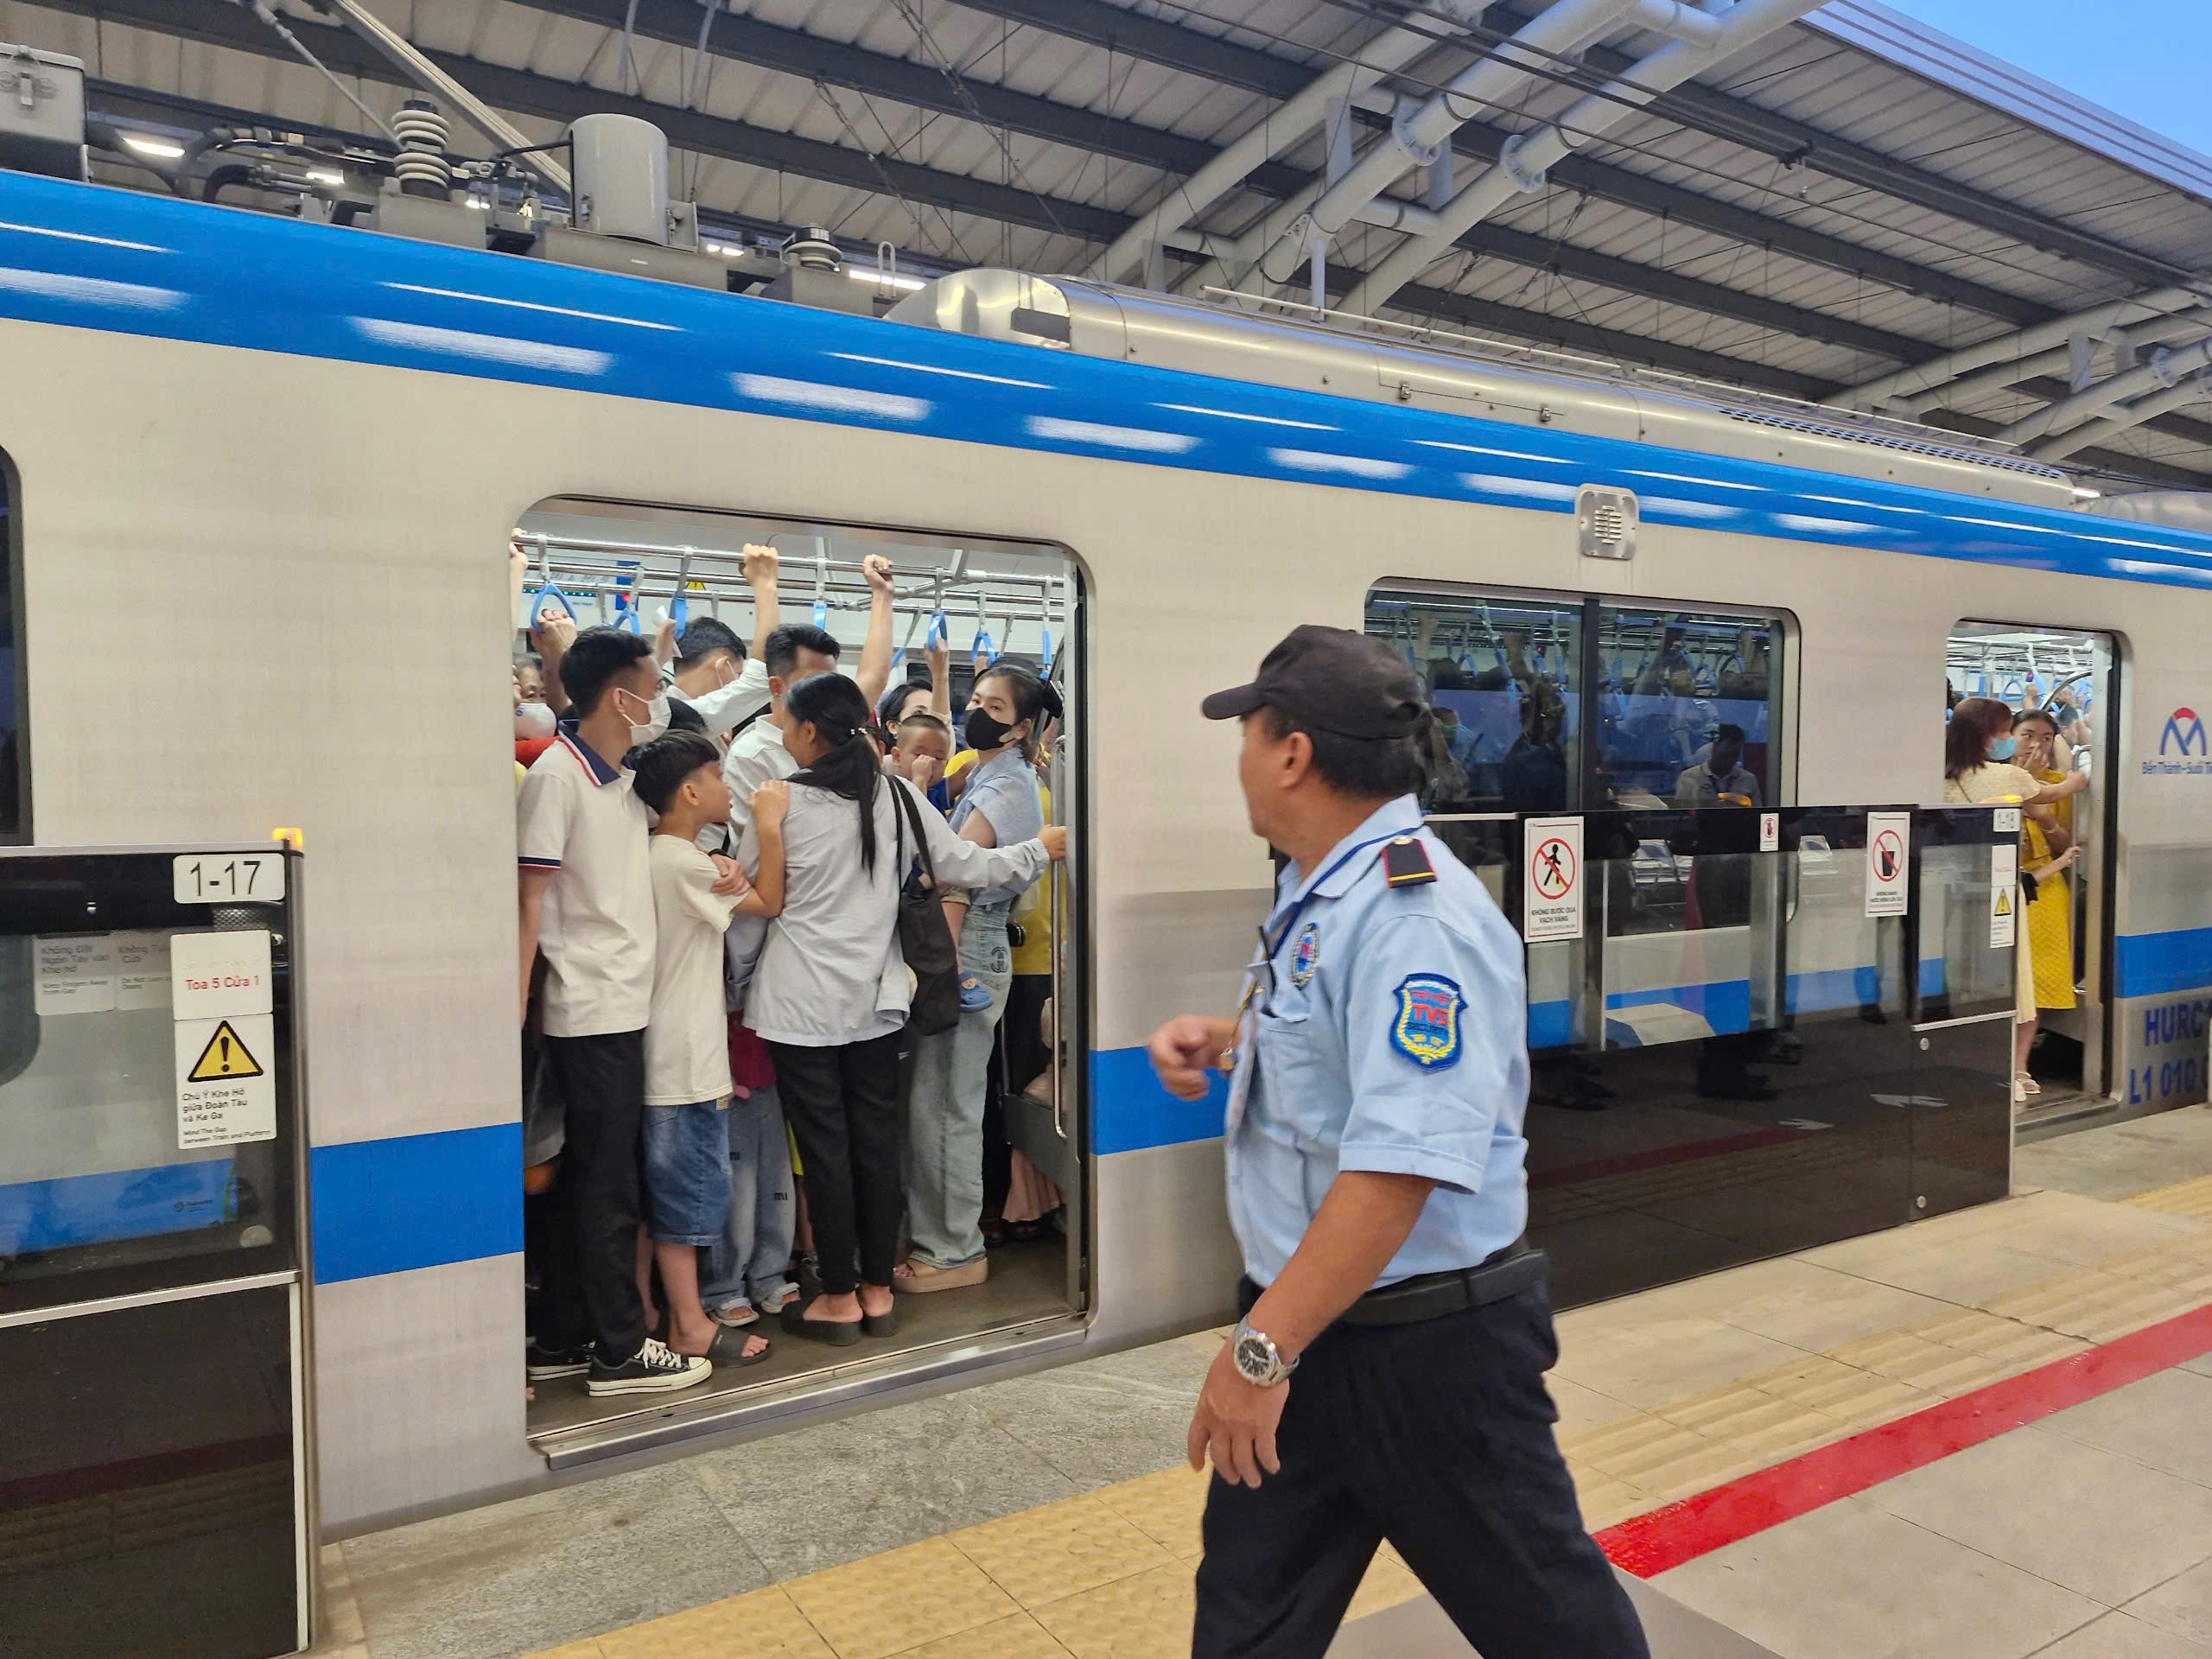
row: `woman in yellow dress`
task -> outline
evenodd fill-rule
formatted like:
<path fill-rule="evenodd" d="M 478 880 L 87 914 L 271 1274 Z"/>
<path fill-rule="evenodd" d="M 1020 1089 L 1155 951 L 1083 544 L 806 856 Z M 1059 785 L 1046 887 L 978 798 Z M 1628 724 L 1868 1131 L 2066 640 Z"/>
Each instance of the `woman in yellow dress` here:
<path fill-rule="evenodd" d="M 2073 835 L 2074 801 L 2069 795 L 2050 803 L 2054 823 L 2047 827 L 2030 817 L 2024 821 L 2023 867 L 2037 876 L 2037 897 L 2028 906 L 2026 919 L 2037 1009 L 2040 1012 L 2075 1007 L 2072 899 L 2067 870 L 2078 856 Z M 2054 718 L 2039 709 L 2017 714 L 2012 727 L 2018 743 L 2017 763 L 2043 785 L 2064 784 L 2072 774 L 2055 764 L 2057 732 Z"/>
<path fill-rule="evenodd" d="M 2016 761 L 2021 741 L 2012 734 L 2013 711 L 1996 699 L 1968 696 L 1952 709 L 1945 731 L 1945 804 L 2016 805 L 2022 807 L 2021 870 L 2039 883 L 2054 880 L 2063 890 L 2063 875 L 2076 856 L 2070 848 L 2052 857 L 2050 836 L 2057 825 L 2053 805 L 2088 785 L 2086 778 L 2074 773 L 2055 783 L 2040 780 Z M 2028 1070 L 2029 1055 L 2039 1025 L 2036 981 L 2042 956 L 2033 947 L 2033 925 L 2016 943 L 2015 1099 L 2038 1095 L 2041 1089 Z M 2065 971 L 2070 1007 L 2070 954 Z"/>

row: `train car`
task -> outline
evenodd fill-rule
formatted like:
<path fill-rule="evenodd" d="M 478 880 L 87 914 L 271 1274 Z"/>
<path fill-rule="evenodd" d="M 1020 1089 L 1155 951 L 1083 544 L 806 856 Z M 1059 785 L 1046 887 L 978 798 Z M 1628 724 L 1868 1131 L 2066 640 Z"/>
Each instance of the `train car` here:
<path fill-rule="evenodd" d="M 1454 798 L 1435 804 L 1478 846 L 1533 816 L 1672 810 L 1669 781 L 1734 728 L 1764 809 L 1808 815 L 1792 833 L 1786 1023 L 1808 1062 L 1876 1039 L 1888 1001 L 1858 909 L 1865 866 L 1819 817 L 1939 802 L 1946 678 L 2006 651 L 2079 672 L 2095 849 L 2083 887 L 2080 1109 L 2106 1115 L 2201 1101 L 2212 941 L 2204 634 L 2212 617 L 2212 536 L 2092 513 L 2064 475 L 1966 441 L 1565 363 L 996 272 L 944 279 L 884 321 L 71 183 L 0 175 L 0 467 L 10 539 L 8 835 L 49 847 L 264 843 L 277 825 L 304 832 L 304 1043 L 321 1516 L 334 1535 L 508 1493 L 706 1434 L 737 1435 L 1198 1325 L 1225 1312 L 1235 1274 L 1222 1201 L 1219 1106 L 1173 1102 L 1151 1081 L 1141 1045 L 1163 1015 L 1230 1007 L 1274 875 L 1236 794 L 1233 734 L 1195 712 L 1299 622 L 1367 627 L 1406 649 L 1459 734 Z M 520 531 L 527 610 L 546 588 L 635 623 L 640 607 L 734 606 L 734 549 L 769 538 L 785 553 L 784 604 L 851 630 L 857 557 L 893 553 L 911 629 L 940 611 L 1055 671 L 1071 703 L 1054 799 L 1076 847 L 1055 901 L 1057 1068 L 1020 1133 L 1065 1178 L 1068 1238 L 890 1350 L 817 1370 L 768 1367 L 643 1409 L 596 1415 L 579 1391 L 525 1402 L 510 708 L 499 674 L 518 639 L 509 552 Z M 1537 1163 L 1579 1170 L 1583 1225 L 1611 1227 L 1585 1295 L 1757 1255 L 1761 1236 L 1700 1224 L 1710 1192 L 1649 1180 L 1726 1161 L 1738 1194 L 1842 1135 L 1713 1067 L 1760 1018 L 1737 961 L 1773 914 L 1725 915 L 1660 830 L 1611 862 L 1604 901 L 1640 918 L 1578 970 L 1531 946 L 1531 1038 L 1544 1052 L 1529 1128 Z M 24 1260 L 115 1227 L 118 1193 L 154 1176 L 181 1184 L 172 1225 L 222 1218 L 240 1179 L 167 1140 L 169 1077 L 108 1068 L 29 1004 L 18 962 L 0 1013 L 0 1256 Z M 1659 1106 L 1575 1069 L 1581 1046 L 1681 1058 L 1687 1104 Z M 1897 1116 L 1929 1099 L 1878 1089 L 1847 1109 Z M 1821 1216 L 1828 1235 L 1906 1219 L 1897 1213 Z"/>

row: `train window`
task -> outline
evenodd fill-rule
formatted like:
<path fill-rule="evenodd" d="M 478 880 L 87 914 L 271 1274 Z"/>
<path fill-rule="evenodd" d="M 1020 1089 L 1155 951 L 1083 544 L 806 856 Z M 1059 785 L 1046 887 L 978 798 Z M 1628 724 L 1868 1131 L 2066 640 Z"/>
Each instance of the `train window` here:
<path fill-rule="evenodd" d="M 1616 805 L 1770 805 L 1781 804 L 1775 705 L 1776 659 L 1783 630 L 1776 618 L 1604 603 L 1599 607 L 1594 735 L 1604 800 Z"/>
<path fill-rule="evenodd" d="M 1366 632 L 1389 641 L 1420 673 L 1442 728 L 1425 805 L 1433 813 L 1533 812 L 1656 805 L 1774 805 L 1786 803 L 1778 705 L 1783 621 L 1775 615 L 1631 604 L 1586 596 L 1530 596 L 1407 587 L 1377 588 L 1366 602 Z"/>
<path fill-rule="evenodd" d="M 1367 601 L 1367 632 L 1390 641 L 1418 671 L 1438 715 L 1440 735 L 1423 805 L 1439 813 L 1539 812 L 1567 809 L 1580 804 L 1581 601 L 1484 596 L 1440 592 L 1376 590 Z"/>
<path fill-rule="evenodd" d="M 16 476 L 7 455 L 0 452 L 0 558 L 4 558 L 5 581 L 0 581 L 0 844 L 28 842 L 29 832 L 29 785 L 25 714 L 27 677 L 19 635 L 22 606 L 22 566 Z"/>

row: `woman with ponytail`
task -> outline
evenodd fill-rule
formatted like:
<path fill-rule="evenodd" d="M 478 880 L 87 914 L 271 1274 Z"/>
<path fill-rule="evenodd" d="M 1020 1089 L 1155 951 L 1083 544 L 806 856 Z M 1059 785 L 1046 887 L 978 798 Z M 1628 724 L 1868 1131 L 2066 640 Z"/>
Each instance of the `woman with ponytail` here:
<path fill-rule="evenodd" d="M 909 1147 L 905 1197 L 912 1253 L 899 1279 L 903 1291 L 934 1292 L 982 1283 L 988 1266 L 982 1224 L 984 1195 L 984 1120 L 995 1032 L 1006 1006 L 1012 975 L 1008 915 L 1030 883 L 1025 879 L 969 886 L 977 890 L 949 899 L 944 910 L 959 943 L 963 989 L 959 1022 L 952 1031 L 917 1040 L 908 1115 Z M 969 699 L 964 735 L 977 756 L 951 814 L 951 827 L 967 844 L 986 849 L 1011 845 L 1046 831 L 1033 765 L 1038 734 L 1063 711 L 1055 689 L 1017 665 L 1002 662 L 981 674 Z"/>
<path fill-rule="evenodd" d="M 909 977 L 895 937 L 900 884 L 920 852 L 905 823 L 899 793 L 915 806 L 934 867 L 944 879 L 973 887 L 1026 884 L 1065 852 L 1065 832 L 1052 829 L 997 848 L 961 839 L 903 779 L 884 777 L 867 732 L 872 711 L 857 684 L 838 673 L 823 671 L 797 680 L 785 691 L 785 744 L 798 765 L 785 826 L 786 883 L 784 909 L 768 931 L 748 993 L 745 1020 L 772 1048 L 781 1099 L 798 1145 L 823 1289 L 810 1305 L 791 1304 L 783 1314 L 785 1331 L 841 1345 L 896 1331 L 892 1288 L 901 1209 L 902 1127 L 897 1056 L 909 1004 Z M 740 858 L 749 864 L 757 851 L 749 831 Z"/>

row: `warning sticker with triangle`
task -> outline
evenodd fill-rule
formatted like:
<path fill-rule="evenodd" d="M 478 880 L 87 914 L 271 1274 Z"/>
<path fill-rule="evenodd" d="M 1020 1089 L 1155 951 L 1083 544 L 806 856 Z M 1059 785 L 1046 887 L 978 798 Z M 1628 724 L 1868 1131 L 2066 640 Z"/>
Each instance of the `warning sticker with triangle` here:
<path fill-rule="evenodd" d="M 1997 916 L 2006 916 L 2012 913 L 2012 905 L 2010 893 L 1999 888 L 1995 896 L 1993 914 Z"/>
<path fill-rule="evenodd" d="M 261 1077 L 262 1068 L 227 1020 L 219 1022 L 187 1077 L 188 1082 L 209 1082 Z"/>
<path fill-rule="evenodd" d="M 177 1146 L 187 1150 L 275 1138 L 276 1134 L 276 1038 L 272 1014 L 239 1014 L 175 1021 L 174 1039 L 177 1110 Z"/>

